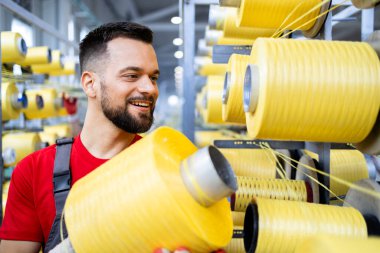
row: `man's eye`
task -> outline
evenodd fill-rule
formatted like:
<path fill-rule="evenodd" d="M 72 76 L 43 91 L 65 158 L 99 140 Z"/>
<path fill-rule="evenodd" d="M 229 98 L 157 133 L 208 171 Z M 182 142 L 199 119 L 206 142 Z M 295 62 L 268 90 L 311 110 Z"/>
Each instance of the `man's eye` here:
<path fill-rule="evenodd" d="M 157 76 L 153 76 L 149 78 L 154 82 L 156 82 L 157 81 L 159 77 Z"/>
<path fill-rule="evenodd" d="M 127 79 L 137 79 L 140 77 L 138 75 L 134 74 L 129 74 L 125 76 Z"/>

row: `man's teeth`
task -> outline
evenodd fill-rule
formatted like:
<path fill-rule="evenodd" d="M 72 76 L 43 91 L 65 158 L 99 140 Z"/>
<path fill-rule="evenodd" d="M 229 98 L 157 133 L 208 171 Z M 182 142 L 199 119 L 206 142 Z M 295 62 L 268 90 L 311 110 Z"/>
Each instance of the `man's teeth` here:
<path fill-rule="evenodd" d="M 132 102 L 132 104 L 137 106 L 144 107 L 149 107 L 150 105 L 150 103 L 144 102 Z"/>

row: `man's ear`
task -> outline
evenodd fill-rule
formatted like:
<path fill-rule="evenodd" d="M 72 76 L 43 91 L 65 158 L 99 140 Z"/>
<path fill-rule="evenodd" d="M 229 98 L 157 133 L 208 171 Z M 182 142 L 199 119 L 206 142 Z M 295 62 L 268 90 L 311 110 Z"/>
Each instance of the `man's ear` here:
<path fill-rule="evenodd" d="M 81 84 L 84 91 L 88 97 L 96 97 L 96 94 L 94 86 L 95 82 L 95 78 L 94 73 L 88 71 L 84 71 L 82 74 L 81 79 Z"/>

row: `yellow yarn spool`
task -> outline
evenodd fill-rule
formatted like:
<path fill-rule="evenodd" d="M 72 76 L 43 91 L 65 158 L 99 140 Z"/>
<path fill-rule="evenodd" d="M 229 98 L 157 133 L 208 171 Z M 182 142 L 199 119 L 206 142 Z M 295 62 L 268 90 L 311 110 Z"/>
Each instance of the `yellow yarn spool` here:
<path fill-rule="evenodd" d="M 236 226 L 244 226 L 244 220 L 245 212 L 243 212 L 233 211 L 232 213 L 233 225 Z"/>
<path fill-rule="evenodd" d="M 371 253 L 375 253 L 379 252 L 380 246 L 380 237 L 370 237 L 367 239 L 359 239 L 353 238 L 347 239 L 337 238 L 320 235 L 315 237 L 310 238 L 304 241 L 297 246 L 295 253 L 342 253 L 340 252 L 349 253 L 356 253 L 360 252 Z"/>
<path fill-rule="evenodd" d="M 46 46 L 42 46 L 38 47 L 29 47 L 25 58 L 17 63 L 21 65 L 24 66 L 28 66 L 36 64 L 46 64 L 50 62 L 52 57 L 50 48 Z"/>
<path fill-rule="evenodd" d="M 222 7 L 218 5 L 210 5 L 209 12 L 209 21 L 208 23 L 210 28 L 212 29 L 219 30 L 223 30 L 224 25 L 224 21 L 226 17 L 226 15 L 235 13 L 236 11 L 236 9 L 234 8 Z"/>
<path fill-rule="evenodd" d="M 58 50 L 52 50 L 51 53 L 51 62 L 46 64 L 37 64 L 31 65 L 32 72 L 35 74 L 49 74 L 50 72 L 57 71 L 61 71 L 63 67 L 62 58 L 61 52 Z"/>
<path fill-rule="evenodd" d="M 245 70 L 249 61 L 249 56 L 236 54 L 232 54 L 229 59 L 228 65 L 229 65 L 229 72 L 226 76 L 224 83 L 223 97 L 222 114 L 223 121 L 230 122 L 241 123 L 245 123 L 246 121 L 243 105 L 244 76 Z"/>
<path fill-rule="evenodd" d="M 58 138 L 68 138 L 73 137 L 72 130 L 72 128 L 70 124 L 57 124 L 59 125 L 44 126 L 43 128 L 45 133 L 51 133 L 56 134 Z"/>
<path fill-rule="evenodd" d="M 2 63 L 12 63 L 21 61 L 24 59 L 28 49 L 24 40 L 20 34 L 19 33 L 11 32 L 1 32 L 1 59 Z"/>
<path fill-rule="evenodd" d="M 19 91 L 15 83 L 11 82 L 2 83 L 1 88 L 2 117 L 2 121 L 5 121 L 18 118 L 21 111 L 22 107 L 20 103 L 18 103 L 18 99 Z"/>
<path fill-rule="evenodd" d="M 228 201 L 224 199 L 207 208 L 196 202 L 186 189 L 179 171 L 181 161 L 195 152 L 196 148 L 183 134 L 166 127 L 161 127 L 126 149 L 110 160 L 77 182 L 70 191 L 65 206 L 65 220 L 72 244 L 76 253 L 89 252 L 144 252 L 151 253 L 156 248 L 165 247 L 172 251 L 179 246 L 185 246 L 192 252 L 209 252 L 227 245 L 232 235 L 232 219 Z M 108 208 L 98 208 L 104 205 Z M 154 189 L 153 195 L 150 189 Z M 88 215 L 90 209 L 91 215 Z"/>
<path fill-rule="evenodd" d="M 360 152 L 356 150 L 330 150 L 330 174 L 333 176 L 343 180 L 350 183 L 353 183 L 360 180 L 369 178 L 369 174 L 367 164 L 364 155 Z M 349 187 L 334 180 L 335 179 L 330 179 L 330 189 L 335 195 L 340 196 L 346 195 L 346 194 L 349 189 Z M 314 159 L 318 161 L 319 159 L 318 155 L 305 149 L 305 153 L 312 157 Z M 312 177 L 317 178 L 316 174 Z"/>
<path fill-rule="evenodd" d="M 198 74 L 203 76 L 220 75 L 224 75 L 227 69 L 228 65 L 226 64 L 216 64 L 210 63 L 212 64 L 206 64 L 200 67 Z"/>
<path fill-rule="evenodd" d="M 224 77 L 222 76 L 208 76 L 207 83 L 207 102 L 205 120 L 206 123 L 214 123 L 216 124 L 225 122 L 222 119 L 222 98 L 224 81 Z"/>
<path fill-rule="evenodd" d="M 29 98 L 31 98 L 31 103 L 29 107 L 23 110 L 24 113 L 27 119 L 41 119 L 58 116 L 58 112 L 62 107 L 62 99 L 57 95 L 57 91 L 53 88 L 43 88 L 45 89 L 33 90 L 27 90 L 26 93 Z M 38 96 L 41 96 L 43 100 L 43 106 L 41 109 L 41 102 Z"/>
<path fill-rule="evenodd" d="M 366 43 L 355 42 L 307 41 L 280 39 L 272 39 L 258 38 L 251 51 L 251 61 L 253 65 L 248 66 L 245 78 L 244 99 L 248 132 L 251 137 L 261 139 L 300 140 L 327 142 L 359 142 L 367 136 L 375 122 L 380 106 L 380 62 L 374 50 Z"/>
<path fill-rule="evenodd" d="M 261 178 L 276 178 L 276 159 L 273 155 L 270 150 L 256 149 L 230 149 L 222 148 L 220 150 L 230 163 L 232 168 L 237 176 L 243 176 Z"/>
<path fill-rule="evenodd" d="M 255 39 L 259 37 L 270 37 L 275 34 L 276 30 L 277 29 L 256 28 L 258 27 L 252 28 L 254 27 L 238 27 L 236 24 L 237 17 L 236 12 L 235 14 L 229 15 L 226 18 L 224 22 L 223 35 L 225 37 L 232 38 L 236 38 Z"/>
<path fill-rule="evenodd" d="M 51 145 L 55 144 L 57 139 L 58 139 L 58 135 L 56 133 L 52 132 L 40 132 L 38 133 L 42 142 L 45 142 L 49 144 L 47 145 Z"/>
<path fill-rule="evenodd" d="M 263 0 L 241 0 L 241 4 L 238 13 L 237 25 L 240 26 L 271 28 L 287 27 L 287 29 L 293 30 L 304 24 L 306 24 L 299 30 L 307 30 L 311 29 L 317 21 L 308 22 L 319 15 L 321 11 L 320 7 L 316 9 L 306 16 L 301 18 L 304 14 L 323 2 L 323 0 L 290 0 L 286 1 L 278 0 L 271 1 Z M 298 18 L 299 20 L 294 23 Z"/>
<path fill-rule="evenodd" d="M 75 62 L 71 61 L 66 61 L 64 64 L 63 69 L 61 70 L 56 71 L 52 71 L 48 74 L 52 76 L 70 75 L 75 75 Z"/>
<path fill-rule="evenodd" d="M 14 149 L 16 154 L 16 161 L 10 164 L 5 164 L 6 167 L 13 166 L 14 166 L 21 160 L 28 155 L 41 148 L 41 140 L 38 134 L 36 133 L 29 133 L 21 132 L 19 133 L 10 133 L 5 135 L 2 139 L 3 143 L 3 147 L 4 149 L 8 148 L 12 148 Z"/>
<path fill-rule="evenodd" d="M 238 190 L 231 197 L 231 210 L 236 211 L 244 212 L 248 206 L 251 202 L 254 197 L 267 198 L 280 200 L 299 201 L 306 202 L 307 200 L 311 201 L 311 197 L 308 197 L 307 187 L 304 181 L 289 180 L 279 179 L 261 179 L 249 177 L 237 177 L 238 186 Z"/>
<path fill-rule="evenodd" d="M 219 37 L 218 40 L 217 44 L 220 45 L 253 45 L 253 44 L 255 40 L 253 39 L 247 39 L 233 38 Z"/>
<path fill-rule="evenodd" d="M 278 200 L 255 198 L 252 203 L 247 209 L 244 227 L 244 240 L 246 252 L 254 252 L 258 253 L 265 252 L 275 252 L 290 253 L 294 251 L 298 244 L 307 239 L 318 235 L 335 236 L 341 238 L 350 239 L 367 238 L 367 229 L 365 221 L 360 212 L 353 208 L 323 205 L 303 202 Z"/>

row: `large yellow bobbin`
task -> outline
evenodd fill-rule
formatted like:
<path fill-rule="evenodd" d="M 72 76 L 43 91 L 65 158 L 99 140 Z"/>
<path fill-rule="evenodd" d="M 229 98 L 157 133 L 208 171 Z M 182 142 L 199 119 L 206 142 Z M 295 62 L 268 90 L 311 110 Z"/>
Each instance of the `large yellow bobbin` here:
<path fill-rule="evenodd" d="M 227 245 L 232 235 L 232 219 L 228 201 L 224 198 L 207 207 L 200 204 L 190 193 L 188 183 L 196 187 L 194 191 L 211 198 L 204 190 L 202 182 L 197 179 L 205 180 L 194 175 L 187 177 L 191 181 L 186 181 L 184 175 L 190 171 L 183 167 L 183 161 L 191 161 L 186 159 L 197 153 L 196 147 L 180 133 L 174 130 L 164 127 L 156 130 L 120 153 L 76 183 L 70 191 L 65 206 L 65 219 L 69 235 L 76 253 L 91 252 L 136 252 L 151 253 L 154 249 L 164 247 L 173 250 L 181 245 L 189 248 L 191 252 L 199 253 L 212 251 Z M 213 162 L 224 168 L 219 157 Z M 210 149 L 210 156 L 216 149 Z M 202 165 L 199 171 L 206 169 Z M 98 208 L 102 206 L 107 208 Z"/>
<path fill-rule="evenodd" d="M 251 137 L 261 139 L 298 140 L 329 142 L 360 142 L 369 134 L 376 120 L 380 105 L 380 62 L 374 50 L 367 43 L 353 42 L 340 42 L 309 40 L 305 41 L 282 39 L 270 39 L 260 38 L 255 41 L 251 53 L 250 65 L 245 75 L 244 100 L 248 132 Z"/>
<path fill-rule="evenodd" d="M 24 59 L 27 52 L 27 47 L 25 42 L 21 35 L 19 33 L 11 32 L 1 32 L 1 59 L 2 63 L 12 63 L 21 61 Z"/>

